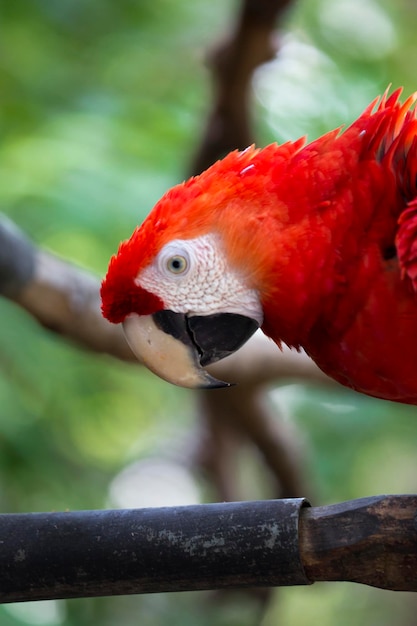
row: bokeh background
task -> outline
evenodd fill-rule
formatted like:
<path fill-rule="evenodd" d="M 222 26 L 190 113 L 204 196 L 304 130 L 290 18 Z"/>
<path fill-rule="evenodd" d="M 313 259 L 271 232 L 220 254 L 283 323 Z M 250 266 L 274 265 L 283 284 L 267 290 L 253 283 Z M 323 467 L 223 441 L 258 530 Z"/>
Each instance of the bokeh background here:
<path fill-rule="evenodd" d="M 204 60 L 206 51 L 231 28 L 239 2 L 104 0 L 16 0 L 0 4 L 0 208 L 40 245 L 102 276 L 120 240 L 126 238 L 168 187 L 185 178 L 210 105 L 211 86 Z M 23 512 L 201 502 L 206 496 L 204 481 L 179 464 L 165 462 L 167 449 L 175 460 L 187 455 L 188 436 L 195 423 L 195 398 L 191 392 L 173 388 L 138 367 L 86 353 L 47 332 L 9 301 L 0 300 L 0 512 Z M 282 48 L 279 57 L 255 73 L 253 103 L 259 144 L 296 138 L 305 133 L 311 139 L 332 128 L 352 121 L 388 84 L 403 85 L 407 94 L 417 87 L 417 5 L 411 0 L 300 0 L 292 5 L 280 30 Z M 260 619 L 251 598 L 240 595 L 213 602 L 211 593 L 160 594 L 138 597 L 103 598 L 4 605 L 0 609 L 0 625 L 83 626 L 128 626 L 289 625 L 416 625 L 416 604 L 412 594 L 386 592 L 346 583 L 278 590 L 266 614 Z M 294 383 L 272 390 L 271 399 L 296 426 L 307 450 L 305 462 L 315 482 L 313 505 L 378 494 L 417 491 L 417 409 L 376 401 L 344 390 Z"/>

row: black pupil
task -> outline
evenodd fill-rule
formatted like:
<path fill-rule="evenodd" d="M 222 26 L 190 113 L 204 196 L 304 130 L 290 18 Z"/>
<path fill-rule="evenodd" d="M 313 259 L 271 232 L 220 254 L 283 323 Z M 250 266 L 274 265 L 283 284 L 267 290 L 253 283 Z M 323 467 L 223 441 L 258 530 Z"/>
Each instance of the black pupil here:
<path fill-rule="evenodd" d="M 177 258 L 173 258 L 175 259 L 172 259 L 172 267 L 174 270 L 178 270 L 181 269 L 182 265 L 181 260 Z"/>

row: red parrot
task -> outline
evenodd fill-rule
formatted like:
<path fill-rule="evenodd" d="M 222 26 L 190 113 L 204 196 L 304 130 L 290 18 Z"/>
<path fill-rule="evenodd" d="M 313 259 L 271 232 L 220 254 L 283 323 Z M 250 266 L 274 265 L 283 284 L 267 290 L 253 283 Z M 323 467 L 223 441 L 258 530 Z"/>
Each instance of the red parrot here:
<path fill-rule="evenodd" d="M 417 91 L 401 104 L 401 89 L 373 101 L 353 124 L 342 132 L 339 128 L 306 145 L 305 139 L 233 152 L 201 174 L 169 190 L 111 260 L 101 290 L 103 315 L 112 323 L 121 323 L 133 351 L 150 369 L 168 381 L 187 387 L 212 387 L 228 385 L 211 377 L 203 368 L 238 349 L 258 327 L 278 344 L 304 349 L 325 373 L 347 386 L 373 396 L 417 405 L 417 118 L 415 106 Z"/>

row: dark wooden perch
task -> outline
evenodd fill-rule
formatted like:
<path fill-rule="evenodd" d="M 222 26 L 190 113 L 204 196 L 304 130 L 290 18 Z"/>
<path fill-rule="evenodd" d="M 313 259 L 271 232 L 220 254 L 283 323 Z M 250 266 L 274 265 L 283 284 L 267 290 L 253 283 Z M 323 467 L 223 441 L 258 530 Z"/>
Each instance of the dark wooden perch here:
<path fill-rule="evenodd" d="M 0 602 L 173 591 L 310 584 L 316 581 L 353 581 L 386 589 L 417 591 L 417 496 L 403 495 L 365 498 L 331 506 L 310 508 L 303 498 L 297 499 L 215 504 L 168 508 L 0 515 Z"/>

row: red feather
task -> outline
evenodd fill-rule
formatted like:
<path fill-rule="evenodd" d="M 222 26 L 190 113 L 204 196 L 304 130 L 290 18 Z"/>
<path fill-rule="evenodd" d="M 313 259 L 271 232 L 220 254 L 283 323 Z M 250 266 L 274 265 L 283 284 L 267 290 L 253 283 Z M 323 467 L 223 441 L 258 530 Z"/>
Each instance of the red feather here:
<path fill-rule="evenodd" d="M 417 295 L 417 124 L 414 93 L 401 105 L 401 89 L 371 103 L 360 117 L 342 133 L 339 128 L 306 145 L 303 139 L 280 146 L 273 144 L 260 151 L 252 147 L 243 152 L 233 152 L 199 176 L 173 188 L 159 201 L 145 222 L 112 260 L 102 288 L 103 313 L 111 321 L 118 322 L 131 311 L 146 315 L 164 306 L 161 300 L 137 287 L 135 279 L 166 243 L 174 239 L 186 239 L 212 232 L 220 237 L 232 267 L 241 272 L 250 288 L 258 290 L 264 313 L 263 330 L 277 342 L 304 348 L 325 372 L 344 384 L 371 395 L 417 404 Z"/>

